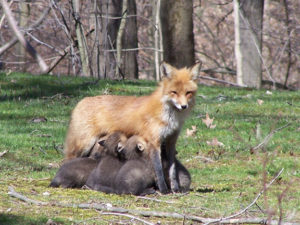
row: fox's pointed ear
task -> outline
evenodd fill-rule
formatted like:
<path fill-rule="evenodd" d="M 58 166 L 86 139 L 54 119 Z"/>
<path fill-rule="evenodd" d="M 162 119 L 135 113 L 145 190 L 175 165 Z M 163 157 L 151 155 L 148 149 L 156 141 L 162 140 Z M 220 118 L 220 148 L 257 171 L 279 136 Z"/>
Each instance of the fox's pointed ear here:
<path fill-rule="evenodd" d="M 142 152 L 142 150 L 143 152 L 145 148 L 143 144 L 142 143 L 138 143 L 137 145 L 137 149 Z"/>
<path fill-rule="evenodd" d="M 160 71 L 162 79 L 163 78 L 165 77 L 170 78 L 172 73 L 172 72 L 175 68 L 173 67 L 169 64 L 165 62 L 163 62 L 160 67 Z"/>
<path fill-rule="evenodd" d="M 191 76 L 192 80 L 197 80 L 198 78 L 198 74 L 199 76 L 200 69 L 202 65 L 202 64 L 203 63 L 199 62 L 197 63 L 192 67 L 190 69 Z"/>
<path fill-rule="evenodd" d="M 105 140 L 101 139 L 103 140 L 98 141 L 98 143 L 99 145 L 104 147 L 105 143 Z"/>

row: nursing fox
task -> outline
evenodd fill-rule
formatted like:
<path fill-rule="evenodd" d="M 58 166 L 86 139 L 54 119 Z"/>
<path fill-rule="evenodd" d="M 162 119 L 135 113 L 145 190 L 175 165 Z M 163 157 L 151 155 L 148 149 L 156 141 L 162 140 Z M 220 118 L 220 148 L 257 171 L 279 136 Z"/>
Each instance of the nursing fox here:
<path fill-rule="evenodd" d="M 133 96 L 118 96 L 106 95 L 91 97 L 87 97 L 80 101 L 74 109 L 72 113 L 68 131 L 65 143 L 65 159 L 71 159 L 88 155 L 93 146 L 100 137 L 111 133 L 117 131 L 123 132 L 126 136 L 138 135 L 142 137 L 153 145 L 156 150 L 151 152 L 150 156 L 155 172 L 158 188 L 162 193 L 166 193 L 168 188 L 164 178 L 163 170 L 161 160 L 161 151 L 165 151 L 169 162 L 169 176 L 170 184 L 168 184 L 173 191 L 179 191 L 179 187 L 177 177 L 175 165 L 175 155 L 176 151 L 175 146 L 180 131 L 185 119 L 188 115 L 195 103 L 195 96 L 197 89 L 197 84 L 196 82 L 201 64 L 197 64 L 190 68 L 186 68 L 178 69 L 164 62 L 161 66 L 161 74 L 163 78 L 156 90 L 148 96 L 137 97 Z"/>

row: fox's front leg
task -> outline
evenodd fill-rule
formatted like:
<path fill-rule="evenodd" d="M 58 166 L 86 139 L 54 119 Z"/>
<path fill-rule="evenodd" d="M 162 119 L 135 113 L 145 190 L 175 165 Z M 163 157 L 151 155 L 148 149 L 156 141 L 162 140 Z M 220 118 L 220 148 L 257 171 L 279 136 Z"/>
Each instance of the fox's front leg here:
<path fill-rule="evenodd" d="M 160 146 L 154 148 L 150 155 L 152 163 L 154 169 L 157 182 L 157 186 L 158 186 L 160 192 L 164 194 L 168 192 L 168 189 L 165 180 L 162 164 L 161 157 L 161 150 Z"/>
<path fill-rule="evenodd" d="M 177 171 L 175 162 L 176 148 L 176 143 L 179 133 L 176 133 L 174 134 L 166 140 L 165 145 L 166 143 L 166 149 L 164 150 L 168 151 L 166 153 L 168 160 L 169 166 L 169 172 L 170 186 L 172 191 L 175 192 L 179 192 L 179 185 L 177 177 Z"/>

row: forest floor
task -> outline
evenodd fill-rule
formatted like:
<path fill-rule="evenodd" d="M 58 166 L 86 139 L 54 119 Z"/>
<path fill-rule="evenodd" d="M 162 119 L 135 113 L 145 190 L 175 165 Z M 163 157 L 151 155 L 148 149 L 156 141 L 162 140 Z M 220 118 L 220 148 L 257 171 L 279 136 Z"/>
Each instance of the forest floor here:
<path fill-rule="evenodd" d="M 184 126 L 177 144 L 178 158 L 190 171 L 192 178 L 191 191 L 185 195 L 181 193 L 162 195 L 158 193 L 143 198 L 138 196 L 106 194 L 89 190 L 53 188 L 48 187 L 63 159 L 62 149 L 71 111 L 79 100 L 86 96 L 107 94 L 130 95 L 147 95 L 155 89 L 157 83 L 148 81 L 111 81 L 101 80 L 97 82 L 88 78 L 58 77 L 42 75 L 38 76 L 16 73 L 6 74 L 0 73 L 0 224 L 49 224 L 52 220 L 54 224 L 138 224 L 149 223 L 158 224 L 195 224 L 198 218 L 222 218 L 238 213 L 253 203 L 245 212 L 234 218 L 241 219 L 266 219 L 287 221 L 300 223 L 300 92 L 256 90 L 235 88 L 198 86 L 196 106 Z M 12 190 L 28 198 L 25 202 L 13 196 Z M 120 215 L 116 213 L 121 207 L 127 214 Z M 143 216 L 149 211 L 154 212 L 152 216 Z M 159 218 L 159 212 L 165 212 L 164 216 Z M 266 185 L 274 178 L 276 178 L 270 186 Z M 78 204 L 90 204 L 82 208 Z M 91 206 L 102 206 L 96 210 Z M 284 168 L 279 177 L 275 176 Z M 260 192 L 261 196 L 256 200 Z"/>

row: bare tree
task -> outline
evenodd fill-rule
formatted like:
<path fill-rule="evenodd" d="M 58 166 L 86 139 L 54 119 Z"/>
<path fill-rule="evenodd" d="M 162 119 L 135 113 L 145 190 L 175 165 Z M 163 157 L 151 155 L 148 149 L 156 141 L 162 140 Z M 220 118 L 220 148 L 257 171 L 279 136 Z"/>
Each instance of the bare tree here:
<path fill-rule="evenodd" d="M 77 37 L 79 51 L 81 62 L 82 68 L 82 72 L 84 76 L 90 76 L 91 74 L 90 68 L 89 65 L 89 60 L 87 46 L 87 41 L 86 41 L 83 29 L 81 22 L 80 15 L 80 9 L 81 1 L 79 0 L 72 0 L 73 14 L 73 15 L 75 22 L 76 37 Z"/>
<path fill-rule="evenodd" d="M 137 13 L 136 8 L 136 4 L 135 0 L 128 0 L 128 4 L 127 11 L 128 16 L 126 20 L 126 24 L 124 28 L 124 31 L 122 39 L 122 43 L 123 49 L 126 49 L 122 53 L 122 59 L 121 70 L 125 77 L 129 79 L 138 79 L 138 74 L 137 51 L 126 51 L 127 48 L 128 49 L 133 49 L 138 47 L 137 26 L 137 22 L 136 17 Z"/>
<path fill-rule="evenodd" d="M 116 39 L 121 16 L 121 9 L 122 5 L 119 0 L 101 0 L 99 3 L 99 17 L 101 18 L 100 27 L 100 31 L 101 35 L 99 39 L 100 43 L 100 76 L 103 78 L 114 78 L 116 65 L 116 52 L 112 50 L 116 49 Z"/>
<path fill-rule="evenodd" d="M 250 1 L 244 0 L 234 0 L 235 31 L 235 50 L 237 65 L 237 83 L 240 85 L 245 85 L 249 87 L 261 88 L 262 72 L 262 26 L 263 16 L 264 0 L 254 0 Z"/>
<path fill-rule="evenodd" d="M 190 66 L 195 63 L 194 48 L 193 21 L 192 14 L 193 16 L 193 0 L 187 0 L 185 1 L 181 0 L 161 0 L 161 4 L 160 15 L 162 27 L 163 46 L 164 52 L 163 56 L 165 61 L 177 67 Z"/>
<path fill-rule="evenodd" d="M 120 23 L 120 24 L 117 35 L 116 46 L 117 56 L 115 73 L 115 77 L 117 78 L 121 75 L 123 78 L 124 80 L 124 75 L 122 71 L 121 70 L 121 58 L 122 42 L 122 38 L 126 23 L 128 7 L 128 0 L 123 0 L 122 7 L 122 17 Z"/>
<path fill-rule="evenodd" d="M 30 13 L 30 6 L 27 2 L 23 1 L 22 0 L 19 4 L 19 25 L 21 28 L 25 28 L 28 22 L 28 18 Z M 25 48 L 21 45 L 23 44 L 19 44 L 18 49 L 18 53 L 20 57 L 20 60 L 18 61 L 26 61 L 26 53 Z M 25 71 L 25 64 L 21 64 L 21 70 L 24 71 Z"/>
<path fill-rule="evenodd" d="M 46 72 L 48 68 L 48 67 L 41 56 L 39 55 L 35 49 L 31 46 L 29 42 L 27 42 L 23 35 L 20 31 L 15 20 L 9 7 L 6 0 L 1 0 L 1 2 L 3 9 L 8 21 L 11 28 L 17 37 L 19 41 L 22 45 L 35 60 L 36 60 L 40 67 L 42 72 Z"/>

